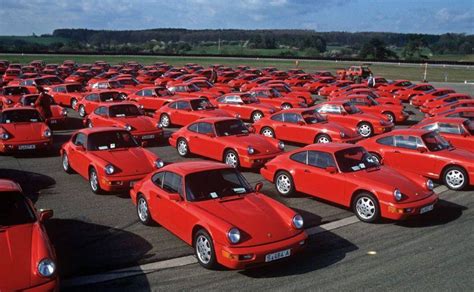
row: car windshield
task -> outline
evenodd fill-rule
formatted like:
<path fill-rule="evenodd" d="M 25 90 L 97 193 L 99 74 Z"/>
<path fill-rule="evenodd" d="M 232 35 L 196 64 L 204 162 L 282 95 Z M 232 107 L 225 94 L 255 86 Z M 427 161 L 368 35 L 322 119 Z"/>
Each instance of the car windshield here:
<path fill-rule="evenodd" d="M 323 122 L 327 120 L 317 112 L 315 111 L 306 111 L 301 113 L 304 120 L 307 124 L 315 124 L 319 122 Z"/>
<path fill-rule="evenodd" d="M 450 143 L 443 137 L 436 132 L 431 132 L 421 136 L 421 137 L 427 148 L 431 151 L 438 151 L 451 148 L 452 147 Z"/>
<path fill-rule="evenodd" d="M 72 85 L 68 85 L 67 84 L 66 89 L 68 93 L 75 92 L 83 92 L 85 91 L 82 85 L 78 84 L 74 84 Z"/>
<path fill-rule="evenodd" d="M 197 111 L 201 110 L 212 109 L 214 108 L 212 104 L 208 101 L 204 99 L 197 99 L 195 100 L 191 100 L 190 103 L 193 110 Z"/>
<path fill-rule="evenodd" d="M 236 119 L 234 120 L 228 120 L 217 122 L 215 124 L 215 128 L 217 136 L 223 136 L 242 135 L 247 135 L 249 132 L 248 128 L 247 128 L 241 120 Z"/>
<path fill-rule="evenodd" d="M 354 104 L 346 103 L 343 106 L 344 110 L 349 114 L 354 114 L 359 113 L 361 112 L 359 108 L 357 108 Z"/>
<path fill-rule="evenodd" d="M 3 227 L 24 224 L 32 223 L 36 221 L 36 218 L 32 210 L 28 204 L 25 197 L 21 193 L 17 192 L 0 192 L 0 229 Z"/>
<path fill-rule="evenodd" d="M 409 81 L 404 81 L 400 83 L 399 86 L 405 87 L 412 86 L 414 85 Z"/>
<path fill-rule="evenodd" d="M 354 172 L 374 167 L 379 167 L 379 164 L 376 159 L 363 148 L 361 147 L 354 147 L 338 151 L 335 154 L 336 160 L 339 167 L 342 172 Z"/>
<path fill-rule="evenodd" d="M 123 100 L 123 96 L 120 93 L 116 92 L 107 92 L 103 93 L 100 93 L 100 101 L 104 102 L 117 101 L 121 101 Z"/>
<path fill-rule="evenodd" d="M 255 96 L 249 95 L 243 95 L 242 94 L 241 99 L 244 104 L 248 104 L 257 103 L 259 102 L 257 98 Z"/>
<path fill-rule="evenodd" d="M 109 108 L 109 116 L 112 117 L 125 117 L 140 116 L 141 114 L 137 106 L 133 105 L 114 105 Z"/>
<path fill-rule="evenodd" d="M 120 82 L 116 81 L 109 81 L 109 84 L 110 88 L 122 88 L 124 87 Z"/>
<path fill-rule="evenodd" d="M 281 93 L 277 90 L 274 88 L 273 88 L 269 91 L 271 91 L 273 97 L 282 97 Z"/>
<path fill-rule="evenodd" d="M 23 87 L 6 87 L 5 89 L 4 87 L 3 94 L 6 95 L 19 95 L 28 94 L 29 92 L 27 88 Z"/>
<path fill-rule="evenodd" d="M 185 177 L 186 184 L 185 184 L 187 200 L 190 201 L 202 201 L 216 199 L 220 199 L 231 196 L 238 195 L 243 195 L 252 192 L 253 190 L 243 176 L 235 169 L 218 169 L 216 170 L 212 170 L 194 173 L 190 174 Z M 204 182 L 210 182 L 208 183 L 202 183 Z"/>
<path fill-rule="evenodd" d="M 41 122 L 43 121 L 38 111 L 33 109 L 29 110 L 21 109 L 23 110 L 15 110 L 5 111 L 1 113 L 0 114 L 0 123 L 4 124 L 15 123 L 22 123 L 28 122 L 26 123 L 35 122 Z"/>
<path fill-rule="evenodd" d="M 156 95 L 159 96 L 171 96 L 173 95 L 168 89 L 164 88 L 156 88 L 155 91 Z"/>
<path fill-rule="evenodd" d="M 126 85 L 137 85 L 139 82 L 136 80 L 132 78 L 128 79 L 125 79 L 117 80 L 121 83 L 119 84 Z"/>
<path fill-rule="evenodd" d="M 371 105 L 379 105 L 379 102 L 375 100 L 372 96 L 368 95 L 367 97 L 369 100 Z"/>
<path fill-rule="evenodd" d="M 125 131 L 108 131 L 106 132 L 101 132 L 90 134 L 88 137 L 88 142 L 87 149 L 91 151 L 99 151 L 108 150 L 121 149 L 135 147 L 139 146 L 137 142 L 129 132 Z"/>

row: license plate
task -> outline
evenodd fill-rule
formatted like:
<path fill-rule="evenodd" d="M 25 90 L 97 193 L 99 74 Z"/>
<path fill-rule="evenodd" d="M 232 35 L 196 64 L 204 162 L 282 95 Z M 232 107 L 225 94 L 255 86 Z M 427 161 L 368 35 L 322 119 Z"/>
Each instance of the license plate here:
<path fill-rule="evenodd" d="M 144 140 L 153 139 L 155 138 L 155 135 L 146 135 L 142 136 L 143 141 Z"/>
<path fill-rule="evenodd" d="M 31 150 L 36 148 L 36 145 L 32 144 L 34 145 L 19 145 L 18 148 L 20 150 Z"/>
<path fill-rule="evenodd" d="M 420 214 L 422 214 L 433 210 L 434 206 L 435 205 L 427 205 L 429 206 L 422 207 L 420 210 Z"/>
<path fill-rule="evenodd" d="M 57 124 L 58 121 L 56 120 L 50 120 L 50 124 Z"/>
<path fill-rule="evenodd" d="M 285 250 L 269 254 L 268 253 L 265 257 L 265 262 L 269 262 L 283 258 L 288 257 L 291 255 L 291 249 L 286 249 L 288 250 Z"/>

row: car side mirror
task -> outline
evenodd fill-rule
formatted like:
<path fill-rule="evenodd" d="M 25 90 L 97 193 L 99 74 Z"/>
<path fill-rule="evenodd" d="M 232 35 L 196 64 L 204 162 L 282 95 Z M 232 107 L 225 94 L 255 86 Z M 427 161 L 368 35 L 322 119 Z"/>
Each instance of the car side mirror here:
<path fill-rule="evenodd" d="M 211 138 L 214 138 L 216 135 L 214 133 L 210 132 L 211 133 L 206 133 L 206 137 L 207 136 Z"/>
<path fill-rule="evenodd" d="M 417 147 L 417 151 L 421 153 L 426 153 L 427 152 L 427 148 L 425 147 Z"/>
<path fill-rule="evenodd" d="M 331 174 L 333 174 L 337 172 L 337 168 L 333 166 L 329 166 L 325 168 L 326 172 L 327 172 Z"/>
<path fill-rule="evenodd" d="M 258 182 L 255 186 L 255 192 L 260 192 L 263 187 L 263 183 L 262 182 Z"/>
<path fill-rule="evenodd" d="M 42 222 L 43 222 L 53 217 L 54 211 L 50 209 L 40 209 L 39 217 L 39 221 Z"/>
<path fill-rule="evenodd" d="M 177 193 L 169 193 L 171 194 L 167 194 L 168 198 L 170 201 L 174 201 L 178 202 L 182 200 L 180 195 Z"/>

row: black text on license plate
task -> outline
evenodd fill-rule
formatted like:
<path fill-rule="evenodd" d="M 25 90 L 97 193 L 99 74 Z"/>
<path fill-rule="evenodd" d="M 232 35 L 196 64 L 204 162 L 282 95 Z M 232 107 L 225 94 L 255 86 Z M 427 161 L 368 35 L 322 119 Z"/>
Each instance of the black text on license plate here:
<path fill-rule="evenodd" d="M 19 145 L 18 148 L 20 150 L 31 150 L 36 148 L 36 145 L 32 144 L 34 145 Z"/>
<path fill-rule="evenodd" d="M 285 250 L 269 254 L 268 253 L 265 257 L 265 262 L 268 262 L 276 260 L 283 258 L 288 257 L 291 255 L 291 249 L 286 249 L 288 250 Z"/>
<path fill-rule="evenodd" d="M 429 206 L 422 207 L 420 210 L 420 214 L 422 214 L 433 210 L 434 206 L 435 205 L 427 205 Z"/>
<path fill-rule="evenodd" d="M 146 135 L 142 136 L 143 141 L 144 140 L 153 139 L 155 138 L 155 135 Z"/>

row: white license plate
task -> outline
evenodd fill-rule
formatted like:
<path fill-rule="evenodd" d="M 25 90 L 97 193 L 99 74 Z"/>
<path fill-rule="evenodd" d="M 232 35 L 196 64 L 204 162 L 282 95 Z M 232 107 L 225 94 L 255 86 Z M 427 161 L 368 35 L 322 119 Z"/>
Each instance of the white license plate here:
<path fill-rule="evenodd" d="M 288 257 L 291 255 L 291 249 L 286 249 L 288 250 L 285 250 L 269 254 L 268 253 L 265 257 L 265 262 L 269 262 L 283 258 Z"/>
<path fill-rule="evenodd" d="M 422 214 L 433 210 L 434 206 L 435 205 L 427 205 L 429 206 L 422 207 L 420 210 L 420 214 Z"/>
<path fill-rule="evenodd" d="M 56 120 L 50 120 L 50 124 L 56 124 L 59 122 Z"/>
<path fill-rule="evenodd" d="M 145 135 L 141 137 L 143 138 L 141 139 L 145 140 L 154 139 L 155 137 L 155 135 Z"/>
<path fill-rule="evenodd" d="M 36 145 L 32 144 L 34 145 L 19 145 L 18 148 L 20 150 L 29 150 L 36 149 Z"/>

